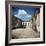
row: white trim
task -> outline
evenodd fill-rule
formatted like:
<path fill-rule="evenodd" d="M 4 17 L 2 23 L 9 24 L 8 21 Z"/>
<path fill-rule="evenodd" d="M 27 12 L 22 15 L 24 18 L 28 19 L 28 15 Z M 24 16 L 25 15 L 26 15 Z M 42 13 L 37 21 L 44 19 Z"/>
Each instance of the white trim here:
<path fill-rule="evenodd" d="M 37 4 L 33 4 L 21 3 L 12 3 L 11 1 L 10 5 L 14 5 L 18 6 L 16 5 L 25 6 L 32 6 L 41 7 L 42 5 Z"/>

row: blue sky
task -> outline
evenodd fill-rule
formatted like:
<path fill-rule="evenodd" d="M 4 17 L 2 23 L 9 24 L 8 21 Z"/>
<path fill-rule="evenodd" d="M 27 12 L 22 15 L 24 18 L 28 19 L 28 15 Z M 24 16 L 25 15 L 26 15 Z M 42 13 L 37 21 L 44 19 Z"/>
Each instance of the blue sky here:
<path fill-rule="evenodd" d="M 32 15 L 37 11 L 35 10 L 39 10 L 39 8 L 35 8 L 29 7 L 25 6 L 27 7 L 12 7 L 13 13 L 13 15 L 24 21 L 31 19 Z"/>

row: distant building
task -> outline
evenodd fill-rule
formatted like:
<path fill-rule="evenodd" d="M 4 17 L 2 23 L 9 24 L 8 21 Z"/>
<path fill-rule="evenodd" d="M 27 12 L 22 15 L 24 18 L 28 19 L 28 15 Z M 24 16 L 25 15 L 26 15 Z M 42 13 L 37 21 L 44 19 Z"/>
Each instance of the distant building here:
<path fill-rule="evenodd" d="M 32 28 L 32 22 L 30 21 L 25 21 L 21 23 L 24 25 L 26 25 L 26 28 Z"/>

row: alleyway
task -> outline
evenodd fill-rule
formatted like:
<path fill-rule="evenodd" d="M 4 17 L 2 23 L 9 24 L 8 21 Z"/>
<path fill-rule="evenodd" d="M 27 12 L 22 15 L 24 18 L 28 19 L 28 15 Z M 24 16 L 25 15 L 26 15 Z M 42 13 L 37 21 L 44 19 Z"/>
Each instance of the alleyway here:
<path fill-rule="evenodd" d="M 25 29 L 21 28 L 16 29 L 12 30 L 12 35 L 15 39 L 15 37 L 20 38 L 35 38 L 40 37 L 40 33 L 36 32 L 31 28 L 23 28 Z"/>

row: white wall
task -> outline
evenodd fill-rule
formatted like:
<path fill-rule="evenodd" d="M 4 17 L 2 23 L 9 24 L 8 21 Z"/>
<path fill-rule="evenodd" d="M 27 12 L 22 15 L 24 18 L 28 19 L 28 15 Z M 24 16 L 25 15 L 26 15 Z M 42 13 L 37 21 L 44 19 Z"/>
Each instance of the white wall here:
<path fill-rule="evenodd" d="M 6 25 L 5 20 L 6 22 L 5 15 L 5 1 L 4 0 L 0 0 L 0 46 L 5 46 L 5 29 Z M 36 45 L 30 44 L 32 45 L 15 45 L 18 46 L 45 46 L 46 44 L 34 44 Z M 41 0 L 31 0 L 35 2 L 39 2 L 40 1 L 41 3 Z M 46 0 L 42 0 L 42 2 L 46 2 Z M 23 0 L 25 1 L 32 1 L 30 0 Z M 21 1 L 22 1 L 22 0 L 21 0 Z"/>

